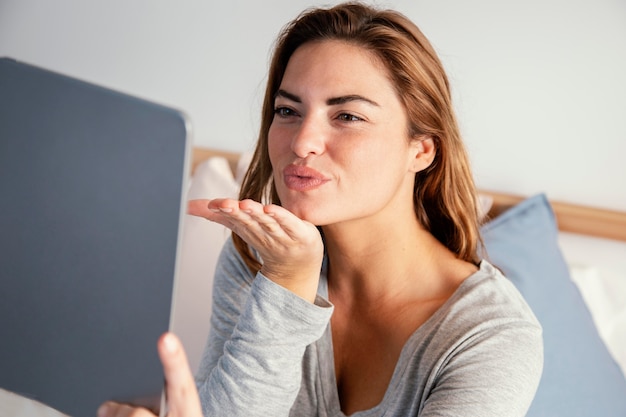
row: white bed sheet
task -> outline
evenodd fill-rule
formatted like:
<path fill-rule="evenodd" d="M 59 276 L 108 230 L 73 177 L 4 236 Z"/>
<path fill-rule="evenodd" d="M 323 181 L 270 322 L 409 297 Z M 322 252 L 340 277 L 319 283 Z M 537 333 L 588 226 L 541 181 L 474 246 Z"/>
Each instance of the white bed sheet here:
<path fill-rule="evenodd" d="M 35 400 L 27 398 L 0 388 L 0 416 L 5 417 L 68 417 L 68 416 Z M 94 410 L 94 417 L 96 414 L 96 410 Z"/>
<path fill-rule="evenodd" d="M 626 376 L 626 242 L 561 232 L 559 236 L 559 245 L 570 268 L 572 279 L 577 285 L 591 313 L 600 335 L 614 358 Z"/>

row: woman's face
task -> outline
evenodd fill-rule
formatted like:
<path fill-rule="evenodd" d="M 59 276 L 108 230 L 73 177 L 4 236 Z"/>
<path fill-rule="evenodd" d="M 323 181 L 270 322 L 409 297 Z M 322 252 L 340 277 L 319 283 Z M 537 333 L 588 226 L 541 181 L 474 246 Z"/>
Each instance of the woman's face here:
<path fill-rule="evenodd" d="M 416 157 L 421 146 L 420 141 L 410 141 L 407 135 L 407 120 L 405 111 L 383 66 L 370 51 L 348 43 L 334 40 L 308 43 L 298 48 L 289 60 L 282 82 L 275 98 L 275 112 L 268 136 L 269 153 L 277 192 L 283 206 L 301 218 L 320 226 L 361 219 L 378 218 L 386 222 L 398 215 L 397 210 L 413 210 L 413 184 L 415 173 L 419 169 Z"/>

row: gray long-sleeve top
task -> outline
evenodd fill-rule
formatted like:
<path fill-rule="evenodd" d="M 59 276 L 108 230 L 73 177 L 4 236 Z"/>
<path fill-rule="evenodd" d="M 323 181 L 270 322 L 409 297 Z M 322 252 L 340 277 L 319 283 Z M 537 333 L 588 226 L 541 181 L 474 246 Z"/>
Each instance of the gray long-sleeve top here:
<path fill-rule="evenodd" d="M 343 417 L 336 386 L 329 321 L 333 308 L 327 300 L 326 273 L 323 267 L 316 303 L 311 304 L 259 274 L 255 276 L 249 271 L 229 238 L 220 256 L 214 282 L 211 328 L 207 345 L 197 376 L 198 387 L 205 416 L 298 416 Z M 480 270 L 465 280 L 456 291 L 406 342 L 383 400 L 374 408 L 355 413 L 355 417 L 391 416 L 450 417 L 520 417 L 525 415 L 539 383 L 543 361 L 543 347 L 540 325 L 516 288 L 486 261 L 481 261 Z"/>

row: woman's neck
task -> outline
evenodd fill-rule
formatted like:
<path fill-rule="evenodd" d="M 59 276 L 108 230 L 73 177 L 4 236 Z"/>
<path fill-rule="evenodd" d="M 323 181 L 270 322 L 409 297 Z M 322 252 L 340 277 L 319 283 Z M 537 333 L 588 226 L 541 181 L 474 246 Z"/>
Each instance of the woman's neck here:
<path fill-rule="evenodd" d="M 401 222 L 395 221 L 363 224 L 335 225 L 324 229 L 329 266 L 328 275 L 329 290 L 337 295 L 342 294 L 366 302 L 377 302 L 402 295 L 414 295 L 420 288 L 425 292 L 431 292 L 430 288 L 439 285 L 442 265 L 449 265 L 457 259 L 415 220 Z"/>

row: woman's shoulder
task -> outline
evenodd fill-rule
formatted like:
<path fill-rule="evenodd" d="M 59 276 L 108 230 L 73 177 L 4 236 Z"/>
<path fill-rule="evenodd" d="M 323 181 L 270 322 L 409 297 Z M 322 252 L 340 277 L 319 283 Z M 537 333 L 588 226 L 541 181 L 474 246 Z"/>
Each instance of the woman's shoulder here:
<path fill-rule="evenodd" d="M 467 278 L 441 308 L 412 337 L 414 358 L 438 358 L 442 356 L 452 355 L 459 361 L 479 358 L 483 361 L 500 361 L 512 363 L 523 362 L 532 363 L 536 371 L 540 373 L 542 360 L 543 342 L 541 325 L 522 296 L 512 283 L 496 268 L 486 261 L 482 261 L 479 270 Z"/>
<path fill-rule="evenodd" d="M 479 266 L 479 270 L 467 278 L 459 287 L 455 293 L 442 308 L 440 320 L 452 324 L 461 324 L 469 327 L 474 326 L 478 327 L 491 326 L 506 326 L 511 325 L 518 326 L 522 324 L 540 329 L 540 324 L 528 304 L 512 282 L 503 275 L 501 271 L 487 261 L 483 259 Z"/>
<path fill-rule="evenodd" d="M 486 413 L 491 409 L 491 415 L 521 415 L 531 401 L 542 372 L 543 358 L 543 344 L 541 326 L 517 289 L 499 270 L 486 261 L 482 261 L 479 270 L 464 280 L 455 293 L 411 339 L 405 356 L 408 368 L 416 369 L 414 383 L 422 384 L 431 407 L 448 410 L 448 415 L 456 415 L 462 410 L 475 414 Z M 473 396 L 478 395 L 490 400 L 483 403 L 471 402 L 462 404 L 459 400 L 465 395 Z M 453 390 L 456 402 L 433 394 L 439 388 Z M 427 381 L 420 379 L 420 375 L 436 375 Z M 510 414 L 503 413 L 503 408 L 511 407 Z M 472 411 L 472 405 L 478 408 Z"/>

